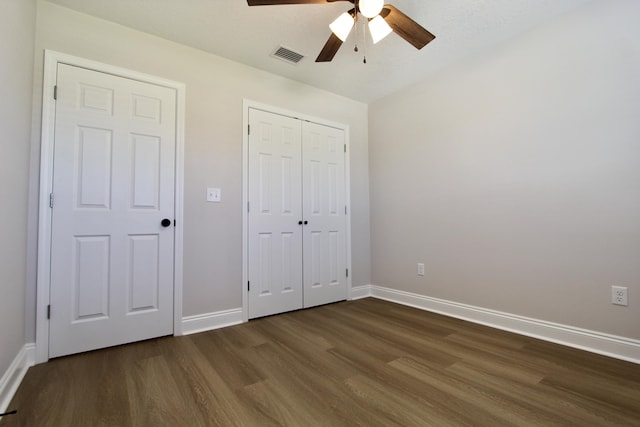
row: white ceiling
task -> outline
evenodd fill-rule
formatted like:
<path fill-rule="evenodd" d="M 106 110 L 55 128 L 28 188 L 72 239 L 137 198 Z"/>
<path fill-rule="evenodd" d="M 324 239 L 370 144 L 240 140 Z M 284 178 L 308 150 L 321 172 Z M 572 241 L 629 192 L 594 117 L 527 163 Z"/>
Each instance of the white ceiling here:
<path fill-rule="evenodd" d="M 435 35 L 436 39 L 419 51 L 393 33 L 375 46 L 359 41 L 360 52 L 355 54 L 353 31 L 331 63 L 317 63 L 313 62 L 331 33 L 327 25 L 341 13 L 350 9 L 352 4 L 344 1 L 318 5 L 248 6 L 245 0 L 47 0 L 54 3 L 209 52 L 357 100 L 368 103 L 422 80 L 431 74 L 464 57 L 487 49 L 539 25 L 590 0 L 388 0 L 395 6 Z M 293 65 L 269 56 L 281 45 L 306 55 L 300 63 Z M 366 50 L 367 64 L 362 61 L 362 52 Z"/>

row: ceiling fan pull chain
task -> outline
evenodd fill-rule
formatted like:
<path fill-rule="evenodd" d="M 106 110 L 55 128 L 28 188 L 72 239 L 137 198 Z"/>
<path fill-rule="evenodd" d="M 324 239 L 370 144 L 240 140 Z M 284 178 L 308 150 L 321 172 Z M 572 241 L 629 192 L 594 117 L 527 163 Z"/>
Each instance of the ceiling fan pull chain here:
<path fill-rule="evenodd" d="M 359 34 L 358 17 L 357 10 L 356 8 L 356 13 L 354 18 L 355 22 L 354 26 L 355 28 L 354 41 L 354 52 L 358 52 L 358 32 Z"/>
<path fill-rule="evenodd" d="M 367 33 L 366 29 L 363 28 L 362 34 L 363 38 L 363 64 L 367 64 L 366 56 L 367 50 Z"/>

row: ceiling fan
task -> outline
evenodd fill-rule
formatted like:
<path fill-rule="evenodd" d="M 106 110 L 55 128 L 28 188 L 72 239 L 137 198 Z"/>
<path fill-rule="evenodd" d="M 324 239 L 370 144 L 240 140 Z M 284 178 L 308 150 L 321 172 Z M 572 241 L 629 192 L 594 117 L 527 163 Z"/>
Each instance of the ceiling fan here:
<path fill-rule="evenodd" d="M 347 1 L 354 4 L 353 8 L 339 16 L 330 26 L 332 33 L 317 58 L 315 62 L 330 62 L 334 57 L 357 21 L 359 13 L 369 20 L 369 28 L 374 44 L 381 40 L 392 31 L 397 34 L 418 49 L 420 49 L 433 40 L 435 36 L 392 5 L 384 4 L 384 0 L 246 0 L 249 6 L 304 4 L 327 4 L 339 1 Z"/>

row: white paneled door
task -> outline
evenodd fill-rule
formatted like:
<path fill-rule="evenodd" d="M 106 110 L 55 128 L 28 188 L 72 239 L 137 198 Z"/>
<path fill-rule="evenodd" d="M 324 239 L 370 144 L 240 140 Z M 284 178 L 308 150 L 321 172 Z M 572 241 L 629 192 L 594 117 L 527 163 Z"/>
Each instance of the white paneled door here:
<path fill-rule="evenodd" d="M 302 145 L 303 169 L 303 247 L 304 261 L 303 265 L 304 307 L 310 307 L 347 299 L 346 248 L 346 219 L 344 130 L 303 121 L 303 141 Z"/>
<path fill-rule="evenodd" d="M 302 211 L 301 196 L 302 192 L 301 169 L 301 121 L 292 118 L 252 109 L 250 115 L 249 156 L 248 160 L 249 180 L 249 217 L 248 224 L 249 244 L 248 248 L 249 268 L 249 317 L 253 318 L 302 308 Z"/>
<path fill-rule="evenodd" d="M 57 93 L 54 142 L 52 212 L 49 357 L 54 357 L 116 345 L 173 333 L 174 248 L 176 111 L 176 90 L 60 63 L 57 70 Z"/>
<path fill-rule="evenodd" d="M 338 129 L 252 108 L 249 113 L 248 186 L 248 269 L 249 289 L 248 293 L 249 319 L 342 300 L 347 298 L 345 189 L 344 130 Z"/>

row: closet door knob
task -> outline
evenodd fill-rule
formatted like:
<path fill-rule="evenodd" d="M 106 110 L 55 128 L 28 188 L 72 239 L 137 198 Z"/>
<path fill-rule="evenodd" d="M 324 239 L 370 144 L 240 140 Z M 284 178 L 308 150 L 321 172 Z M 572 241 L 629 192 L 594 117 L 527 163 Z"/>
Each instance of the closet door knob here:
<path fill-rule="evenodd" d="M 298 225 L 302 225 L 303 223 L 304 222 L 300 220 L 298 223 Z"/>
<path fill-rule="evenodd" d="M 307 225 L 308 223 L 309 222 L 305 220 L 304 223 L 304 225 Z"/>
<path fill-rule="evenodd" d="M 163 227 L 169 227 L 171 224 L 171 220 L 166 218 L 161 221 L 162 228 Z"/>

